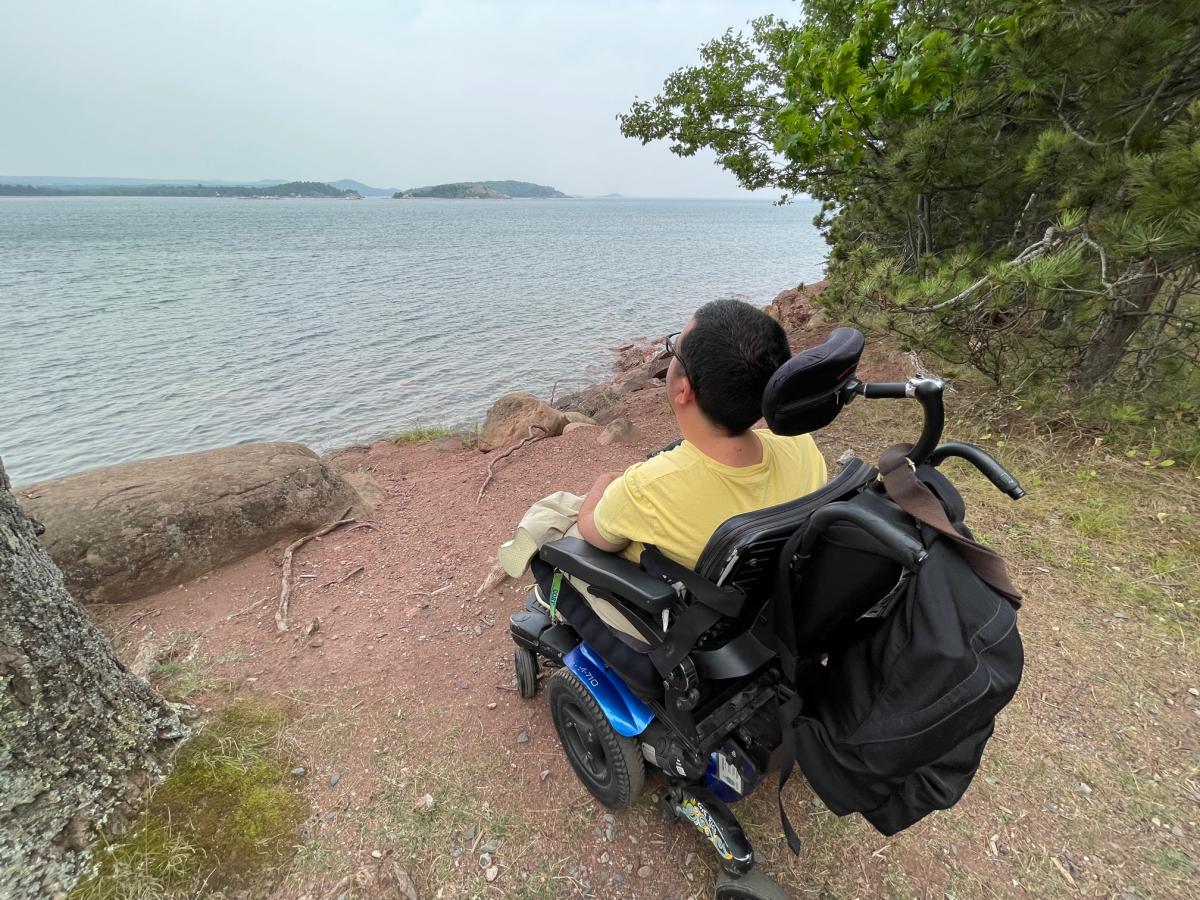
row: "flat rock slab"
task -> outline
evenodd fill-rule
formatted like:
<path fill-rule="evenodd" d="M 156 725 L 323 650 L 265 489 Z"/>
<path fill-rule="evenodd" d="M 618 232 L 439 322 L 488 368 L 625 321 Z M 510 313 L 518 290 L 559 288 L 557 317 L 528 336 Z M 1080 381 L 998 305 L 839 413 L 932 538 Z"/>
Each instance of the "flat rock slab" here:
<path fill-rule="evenodd" d="M 25 512 L 46 526 L 42 542 L 63 573 L 70 592 L 82 602 L 123 602 L 143 597 L 290 538 L 315 530 L 351 508 L 361 511 L 365 505 L 354 489 L 309 449 L 297 443 L 276 442 L 249 444 L 108 466 L 18 487 L 14 491 Z"/>

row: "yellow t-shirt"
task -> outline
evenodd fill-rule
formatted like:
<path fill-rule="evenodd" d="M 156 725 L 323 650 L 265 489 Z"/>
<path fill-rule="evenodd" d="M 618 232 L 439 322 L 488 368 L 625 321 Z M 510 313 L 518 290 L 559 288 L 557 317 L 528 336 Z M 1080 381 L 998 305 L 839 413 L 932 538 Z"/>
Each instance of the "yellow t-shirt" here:
<path fill-rule="evenodd" d="M 705 545 L 720 524 L 733 516 L 790 501 L 818 489 L 826 483 L 828 469 L 811 436 L 783 437 L 764 429 L 755 431 L 763 446 L 762 462 L 744 467 L 728 466 L 708 457 L 687 441 L 672 450 L 633 465 L 609 485 L 594 511 L 594 523 L 601 536 L 612 543 L 631 542 L 621 555 L 637 562 L 646 543 L 656 545 L 666 556 L 693 569 Z"/>

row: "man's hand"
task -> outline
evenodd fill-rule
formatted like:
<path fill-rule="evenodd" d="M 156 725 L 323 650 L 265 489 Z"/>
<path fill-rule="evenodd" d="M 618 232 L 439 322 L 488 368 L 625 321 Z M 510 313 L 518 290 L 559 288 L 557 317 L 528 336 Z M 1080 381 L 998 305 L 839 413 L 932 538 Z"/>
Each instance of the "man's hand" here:
<path fill-rule="evenodd" d="M 606 540 L 601 536 L 594 523 L 594 511 L 605 490 L 611 482 L 623 476 L 623 472 L 609 472 L 599 476 L 583 502 L 578 519 L 578 526 L 580 532 L 588 543 L 604 551 L 614 553 L 618 552 L 628 545 L 628 540 L 615 544 Z"/>

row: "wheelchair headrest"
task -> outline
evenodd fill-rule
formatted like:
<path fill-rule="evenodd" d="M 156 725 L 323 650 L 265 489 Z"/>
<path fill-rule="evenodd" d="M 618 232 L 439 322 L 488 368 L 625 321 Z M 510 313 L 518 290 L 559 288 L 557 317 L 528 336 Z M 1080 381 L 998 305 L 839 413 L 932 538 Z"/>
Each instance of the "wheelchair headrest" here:
<path fill-rule="evenodd" d="M 779 435 L 794 436 L 815 431 L 830 423 L 844 406 L 842 391 L 852 381 L 865 344 L 862 333 L 848 326 L 834 329 L 822 345 L 805 350 L 793 357 L 773 374 L 763 395 L 763 414 L 771 430 Z"/>

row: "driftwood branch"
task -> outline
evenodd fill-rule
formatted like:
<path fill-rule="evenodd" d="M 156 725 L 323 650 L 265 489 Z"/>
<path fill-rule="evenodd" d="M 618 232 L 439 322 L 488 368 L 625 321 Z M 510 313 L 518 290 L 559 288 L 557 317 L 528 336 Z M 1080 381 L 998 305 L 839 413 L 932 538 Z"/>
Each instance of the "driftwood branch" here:
<path fill-rule="evenodd" d="M 356 519 L 348 517 L 351 508 L 347 508 L 337 520 L 308 535 L 302 537 L 293 542 L 286 548 L 282 561 L 283 574 L 280 593 L 275 618 L 277 632 L 286 632 L 288 628 L 287 614 L 293 584 L 293 575 L 292 562 L 295 551 L 312 539 L 321 537 L 344 525 L 356 523 Z M 355 527 L 372 527 L 366 523 L 357 523 Z"/>
<path fill-rule="evenodd" d="M 494 476 L 494 467 L 496 463 L 512 454 L 529 443 L 538 441 L 550 436 L 549 431 L 543 426 L 536 424 L 531 424 L 528 430 L 528 436 L 512 447 L 497 456 L 490 461 L 487 467 L 486 477 L 479 491 L 477 498 L 477 505 L 481 500 L 483 495 Z M 540 430 L 543 434 L 535 436 L 534 429 Z"/>

